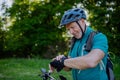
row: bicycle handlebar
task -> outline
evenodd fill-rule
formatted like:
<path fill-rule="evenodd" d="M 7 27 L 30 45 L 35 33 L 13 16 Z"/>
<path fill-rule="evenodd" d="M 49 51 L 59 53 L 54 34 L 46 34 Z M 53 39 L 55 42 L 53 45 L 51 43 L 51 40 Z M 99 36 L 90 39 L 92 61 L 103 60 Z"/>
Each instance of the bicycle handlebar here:
<path fill-rule="evenodd" d="M 41 76 L 43 79 L 44 80 L 49 80 L 47 79 L 53 80 L 57 80 L 51 76 L 50 77 L 51 72 L 47 72 L 46 69 L 42 68 L 41 70 L 42 74 Z"/>
<path fill-rule="evenodd" d="M 51 72 L 48 71 L 47 73 L 46 69 L 42 68 L 41 69 L 42 74 L 40 75 L 43 80 L 58 80 L 53 77 L 49 75 L 51 75 Z M 60 80 L 67 80 L 64 76 L 60 75 L 59 76 Z"/>

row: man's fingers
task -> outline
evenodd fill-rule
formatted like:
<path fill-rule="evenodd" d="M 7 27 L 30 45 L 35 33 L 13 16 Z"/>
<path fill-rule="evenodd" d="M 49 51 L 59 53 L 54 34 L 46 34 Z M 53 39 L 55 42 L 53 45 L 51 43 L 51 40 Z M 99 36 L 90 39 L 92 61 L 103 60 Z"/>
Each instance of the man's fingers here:
<path fill-rule="evenodd" d="M 56 60 L 61 60 L 62 57 L 64 57 L 64 55 L 60 55 L 56 57 Z"/>
<path fill-rule="evenodd" d="M 49 72 L 51 72 L 51 74 L 54 70 L 54 69 L 49 63 Z"/>

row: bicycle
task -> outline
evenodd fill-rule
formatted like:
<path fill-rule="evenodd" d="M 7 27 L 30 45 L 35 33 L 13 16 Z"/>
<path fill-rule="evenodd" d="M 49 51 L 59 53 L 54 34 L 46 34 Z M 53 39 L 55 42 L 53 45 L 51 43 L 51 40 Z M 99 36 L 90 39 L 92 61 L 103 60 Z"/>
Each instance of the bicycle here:
<path fill-rule="evenodd" d="M 56 78 L 50 75 L 53 74 L 49 71 L 45 71 L 47 70 L 43 68 L 41 68 L 41 73 L 43 73 L 39 76 L 43 79 L 41 80 L 67 80 L 64 76 L 60 75 L 59 76 L 60 79 L 56 79 Z"/>

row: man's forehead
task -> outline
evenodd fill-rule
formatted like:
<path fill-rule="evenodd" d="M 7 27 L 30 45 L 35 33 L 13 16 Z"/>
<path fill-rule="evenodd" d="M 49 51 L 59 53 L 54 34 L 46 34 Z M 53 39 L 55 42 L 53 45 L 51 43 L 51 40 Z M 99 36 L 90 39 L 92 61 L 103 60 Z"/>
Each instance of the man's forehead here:
<path fill-rule="evenodd" d="M 75 23 L 76 22 L 72 22 L 68 24 L 66 24 L 66 27 L 69 27 Z"/>

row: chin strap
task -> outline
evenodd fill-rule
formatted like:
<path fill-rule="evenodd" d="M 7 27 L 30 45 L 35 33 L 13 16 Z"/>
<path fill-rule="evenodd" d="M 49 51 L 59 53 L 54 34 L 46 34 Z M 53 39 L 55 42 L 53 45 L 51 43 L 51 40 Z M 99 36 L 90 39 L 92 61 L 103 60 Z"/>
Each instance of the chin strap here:
<path fill-rule="evenodd" d="M 77 20 L 76 22 L 80 28 L 82 32 L 82 35 L 80 39 L 82 39 L 85 33 L 86 29 L 86 25 L 85 23 L 85 28 L 84 32 L 81 26 Z"/>

